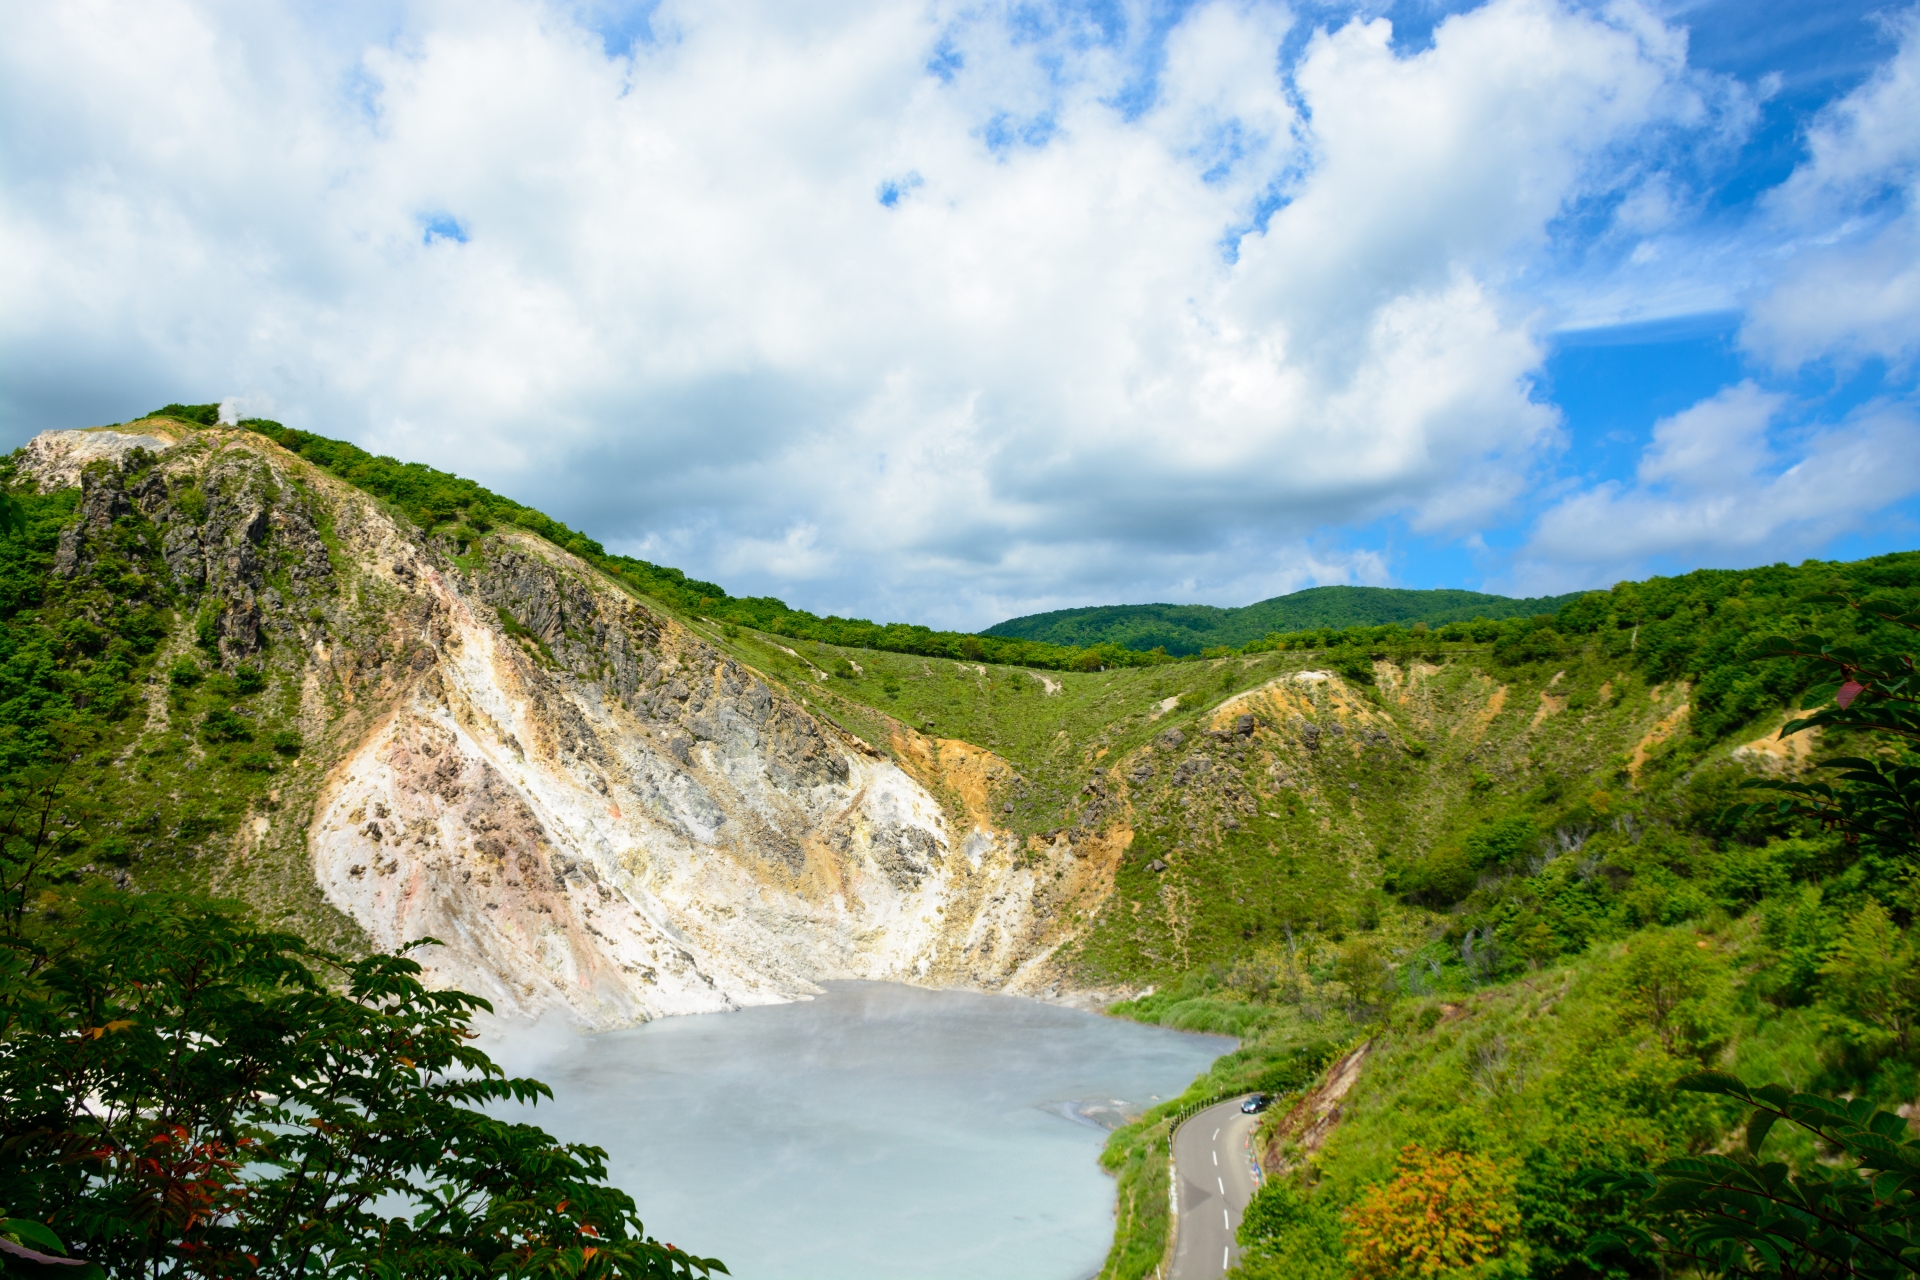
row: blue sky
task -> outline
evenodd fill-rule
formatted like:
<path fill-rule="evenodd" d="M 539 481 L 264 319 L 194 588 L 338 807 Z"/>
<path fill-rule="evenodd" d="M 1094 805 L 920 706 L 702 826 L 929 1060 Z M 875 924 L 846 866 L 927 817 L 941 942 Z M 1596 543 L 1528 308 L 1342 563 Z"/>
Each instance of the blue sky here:
<path fill-rule="evenodd" d="M 965 627 L 1065 605 L 1160 599 L 1236 604 L 1326 581 L 1558 592 L 1661 571 L 1873 554 L 1920 543 L 1920 19 L 1911 5 L 1493 0 L 1488 4 L 1042 3 L 507 0 L 319 5 L 87 0 L 21 10 L 1 59 L 0 434 L 118 421 L 167 400 L 204 398 L 473 476 L 635 553 L 816 610 Z"/>

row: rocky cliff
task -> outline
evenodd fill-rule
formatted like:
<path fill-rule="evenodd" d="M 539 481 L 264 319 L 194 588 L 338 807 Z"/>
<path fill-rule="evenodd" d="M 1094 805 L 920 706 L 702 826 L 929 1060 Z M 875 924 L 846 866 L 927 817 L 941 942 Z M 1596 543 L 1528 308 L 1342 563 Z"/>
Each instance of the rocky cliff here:
<path fill-rule="evenodd" d="M 79 512 L 62 532 L 53 573 L 72 579 L 113 563 L 123 589 L 166 599 L 172 624 L 151 675 L 147 714 L 123 746 L 124 771 L 155 789 L 155 814 L 192 806 L 189 774 L 229 761 L 266 779 L 240 794 L 236 830 L 197 834 L 190 816 L 155 819 L 199 878 L 352 944 L 390 948 L 427 936 L 441 943 L 417 953 L 437 981 L 482 993 L 505 1013 L 563 1010 L 592 1027 L 797 998 L 828 978 L 866 978 L 1029 990 L 1054 982 L 1046 960 L 1080 925 L 1052 903 L 1101 895 L 1117 855 L 1092 836 L 1033 851 L 996 828 L 986 796 L 1016 773 L 991 753 L 892 724 L 885 754 L 815 713 L 807 699 L 724 653 L 710 638 L 534 535 L 503 529 L 465 545 L 427 536 L 362 493 L 252 433 L 151 420 L 112 430 L 47 432 L 30 443 L 15 473 L 44 491 L 79 486 Z M 237 743 L 279 742 L 284 760 L 242 751 L 208 756 L 223 734 Z M 200 710 L 185 691 L 222 680 L 233 702 Z M 159 860 L 133 866 L 134 879 L 163 877 Z"/>

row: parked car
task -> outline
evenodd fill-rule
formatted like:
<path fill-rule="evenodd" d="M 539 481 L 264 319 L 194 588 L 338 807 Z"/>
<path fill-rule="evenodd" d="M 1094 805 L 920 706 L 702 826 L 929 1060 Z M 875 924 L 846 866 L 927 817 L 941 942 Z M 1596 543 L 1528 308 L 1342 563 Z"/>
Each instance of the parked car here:
<path fill-rule="evenodd" d="M 1272 1100 L 1269 1095 L 1262 1093 L 1254 1093 L 1244 1100 L 1241 1107 L 1241 1112 L 1249 1114 L 1261 1112 L 1268 1108 Z"/>

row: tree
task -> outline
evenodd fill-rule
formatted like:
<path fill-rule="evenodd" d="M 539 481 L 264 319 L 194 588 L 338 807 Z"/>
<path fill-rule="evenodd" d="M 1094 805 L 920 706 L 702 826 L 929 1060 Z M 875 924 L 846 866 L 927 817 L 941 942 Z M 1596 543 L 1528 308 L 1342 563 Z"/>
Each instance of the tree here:
<path fill-rule="evenodd" d="M 1920 1214 L 1920 1144 L 1907 1138 L 1906 1119 L 1862 1101 L 1837 1101 L 1771 1084 L 1754 1090 L 1729 1074 L 1706 1070 L 1680 1080 L 1680 1089 L 1731 1097 L 1751 1106 L 1741 1151 L 1671 1159 L 1650 1172 L 1591 1173 L 1582 1181 L 1593 1190 L 1625 1197 L 1636 1223 L 1593 1240 L 1586 1251 L 1596 1262 L 1616 1254 L 1691 1266 L 1724 1276 L 1814 1280 L 1844 1277 L 1877 1280 L 1920 1275 L 1920 1242 L 1914 1233 Z M 1808 1131 L 1840 1160 L 1798 1168 L 1758 1158 L 1769 1133 L 1782 1120 Z"/>
<path fill-rule="evenodd" d="M 1911 939 L 1898 928 L 1880 903 L 1871 900 L 1851 918 L 1835 952 L 1819 970 L 1828 987 L 1848 1012 L 1886 1035 L 1901 1055 L 1909 1051 L 1915 1015 L 1920 1009 L 1920 956 Z"/>
<path fill-rule="evenodd" d="M 1414 1144 L 1401 1149 L 1392 1181 L 1369 1188 L 1346 1212 L 1348 1246 L 1354 1274 L 1366 1280 L 1435 1280 L 1444 1277 L 1482 1277 L 1524 1273 L 1509 1251 L 1518 1243 L 1519 1221 L 1512 1174 L 1490 1158 L 1465 1152 L 1429 1152 Z"/>
<path fill-rule="evenodd" d="M 1632 939 L 1620 972 L 1622 1010 L 1654 1031 L 1668 1053 L 1706 1055 L 1716 1047 L 1725 1031 L 1714 1000 L 1721 975 L 1687 932 L 1656 932 Z"/>
<path fill-rule="evenodd" d="M 1384 947 L 1373 937 L 1358 937 L 1338 949 L 1333 966 L 1333 978 L 1345 986 L 1349 1016 L 1357 1020 L 1372 1016 L 1391 1001 L 1393 990 L 1393 973 Z"/>
<path fill-rule="evenodd" d="M 118 1276 L 641 1277 L 682 1280 L 726 1269 L 647 1237 L 630 1198 L 606 1183 L 605 1152 L 488 1115 L 480 1107 L 552 1096 L 538 1081 L 509 1078 L 471 1043 L 470 1017 L 487 1003 L 466 993 L 429 991 L 408 954 L 344 959 L 251 923 L 238 907 L 191 895 L 64 887 L 42 875 L 58 808 L 57 781 L 38 777 L 16 791 L 0 841 L 0 1251 L 6 1267 L 65 1252 Z"/>

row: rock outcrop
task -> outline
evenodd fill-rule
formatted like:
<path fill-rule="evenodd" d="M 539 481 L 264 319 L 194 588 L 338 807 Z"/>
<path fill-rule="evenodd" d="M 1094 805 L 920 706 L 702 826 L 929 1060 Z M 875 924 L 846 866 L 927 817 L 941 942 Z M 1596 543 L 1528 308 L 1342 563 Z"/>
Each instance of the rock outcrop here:
<path fill-rule="evenodd" d="M 136 509 L 157 531 L 181 609 L 179 642 L 297 689 L 304 766 L 324 773 L 255 827 L 296 826 L 312 878 L 374 948 L 437 939 L 415 953 L 438 983 L 471 989 L 508 1014 L 563 1010 L 590 1027 L 798 998 L 833 978 L 893 979 L 990 988 L 1045 986 L 1047 956 L 1078 927 L 1063 913 L 1034 903 L 1042 874 L 1052 902 L 1067 890 L 1104 893 L 1119 855 L 1090 834 L 1039 866 L 942 772 L 1004 768 L 975 747 L 925 739 L 902 726 L 893 756 L 849 737 L 782 688 L 723 653 L 690 626 L 534 535 L 503 529 L 466 548 L 427 536 L 368 497 L 255 434 L 164 422 L 98 432 L 47 432 L 30 445 L 19 471 L 45 488 L 81 485 L 81 516 L 60 543 L 56 572 L 77 573 L 116 517 Z M 943 804 L 924 782 L 942 780 L 955 797 Z"/>

